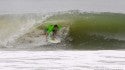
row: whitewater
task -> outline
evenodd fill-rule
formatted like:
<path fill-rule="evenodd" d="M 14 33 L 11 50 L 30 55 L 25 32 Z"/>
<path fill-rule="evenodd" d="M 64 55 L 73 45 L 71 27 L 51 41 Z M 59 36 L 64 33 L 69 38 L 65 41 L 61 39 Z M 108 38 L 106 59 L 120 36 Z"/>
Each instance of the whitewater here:
<path fill-rule="evenodd" d="M 68 70 L 66 69 L 71 70 L 124 70 L 125 68 L 125 62 L 124 64 L 125 55 L 124 57 L 125 52 L 123 51 L 117 51 L 109 50 L 111 51 L 104 50 L 102 51 L 12 51 L 1 51 L 0 54 L 0 69 L 3 70 Z M 122 55 L 119 55 L 120 54 Z"/>
<path fill-rule="evenodd" d="M 46 0 L 11 0 L 13 1 L 7 0 L 1 0 L 0 3 L 0 70 L 125 70 L 125 50 L 124 52 L 125 46 L 125 22 L 124 18 L 125 18 L 124 0 L 120 0 L 116 1 L 112 0 L 92 0 L 94 1 L 88 0 L 62 0 L 64 1 L 56 0 L 50 0 L 52 1 Z M 58 34 L 61 39 L 61 43 L 57 44 L 48 43 L 46 40 L 45 32 L 44 31 L 45 27 L 50 24 L 57 24 L 62 26 L 62 28 L 58 33 Z"/>

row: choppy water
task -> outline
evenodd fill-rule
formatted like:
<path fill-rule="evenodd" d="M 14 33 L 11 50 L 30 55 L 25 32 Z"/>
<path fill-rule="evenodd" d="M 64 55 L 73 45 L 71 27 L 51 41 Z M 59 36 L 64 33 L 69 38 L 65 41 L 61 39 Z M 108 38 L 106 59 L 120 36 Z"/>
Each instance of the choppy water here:
<path fill-rule="evenodd" d="M 103 50 L 105 51 L 1 51 L 0 54 L 0 70 L 124 70 L 125 68 L 125 52 L 123 51 L 116 51 L 108 50 L 110 51 Z"/>

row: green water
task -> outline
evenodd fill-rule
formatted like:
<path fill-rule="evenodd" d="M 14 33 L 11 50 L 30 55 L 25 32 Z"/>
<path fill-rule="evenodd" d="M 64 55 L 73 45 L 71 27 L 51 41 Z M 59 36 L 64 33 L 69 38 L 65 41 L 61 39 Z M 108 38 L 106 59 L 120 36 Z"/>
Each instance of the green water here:
<path fill-rule="evenodd" d="M 73 12 L 67 11 L 69 12 L 55 12 L 55 14 L 49 17 L 45 20 L 42 23 L 43 17 L 43 15 L 37 14 L 27 14 L 13 15 L 15 14 L 7 15 L 0 15 L 0 43 L 2 43 L 2 45 L 6 44 L 9 42 L 14 41 L 16 42 L 15 38 L 19 38 L 17 39 L 23 42 L 23 37 L 26 42 L 28 41 L 28 40 L 24 34 L 30 34 L 29 38 L 36 41 L 34 44 L 38 44 L 39 43 L 41 44 L 42 40 L 44 42 L 44 37 L 39 39 L 33 39 L 43 35 L 42 34 L 42 33 L 45 34 L 41 31 L 44 30 L 47 26 L 49 24 L 57 24 L 61 26 L 62 26 L 62 32 L 60 29 L 61 38 L 63 38 L 61 43 L 57 45 L 56 44 L 52 45 L 49 45 L 49 47 L 53 47 L 52 46 L 59 48 L 60 46 L 61 48 L 63 47 L 67 49 L 76 49 L 81 50 L 88 49 L 92 50 L 103 49 L 125 49 L 125 19 L 125 14 L 117 13 L 101 12 L 103 13 L 91 13 L 83 12 L 83 13 L 76 11 L 71 11 Z M 42 46 L 44 47 L 46 46 L 43 46 L 44 43 L 42 43 Z M 29 43 L 25 43 L 26 45 Z M 23 44 L 21 43 L 20 43 L 21 45 Z M 31 47 L 30 45 L 29 49 Z M 39 29 L 41 30 L 38 30 Z M 28 32 L 30 33 L 27 33 Z M 35 36 L 36 35 L 38 36 Z M 48 44 L 47 45 L 48 47 Z"/>
<path fill-rule="evenodd" d="M 115 13 L 110 13 L 106 12 L 100 13 L 86 13 L 72 12 L 74 13 L 69 13 L 57 14 L 48 18 L 44 23 L 48 23 L 59 24 L 65 27 L 65 26 L 69 26 L 70 27 L 69 34 L 67 37 L 68 44 L 71 44 L 73 49 L 120 49 L 124 48 L 125 44 L 125 35 L 124 37 L 125 33 L 125 14 Z M 68 40 L 70 38 L 73 40 Z"/>

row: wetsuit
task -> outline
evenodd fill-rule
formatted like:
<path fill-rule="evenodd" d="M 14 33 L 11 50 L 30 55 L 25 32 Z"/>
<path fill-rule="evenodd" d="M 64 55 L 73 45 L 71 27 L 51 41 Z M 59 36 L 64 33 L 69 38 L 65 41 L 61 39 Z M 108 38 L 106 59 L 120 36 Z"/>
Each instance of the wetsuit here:
<path fill-rule="evenodd" d="M 46 30 L 49 35 L 52 31 L 53 32 L 57 31 L 54 27 L 54 25 L 49 25 Z M 58 30 L 62 29 L 61 28 L 61 26 L 58 26 Z"/>

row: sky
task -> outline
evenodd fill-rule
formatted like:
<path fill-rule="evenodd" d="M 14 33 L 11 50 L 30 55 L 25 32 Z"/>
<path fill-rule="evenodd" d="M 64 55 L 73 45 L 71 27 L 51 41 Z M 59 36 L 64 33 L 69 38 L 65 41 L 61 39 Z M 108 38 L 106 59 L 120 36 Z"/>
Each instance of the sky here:
<path fill-rule="evenodd" d="M 98 12 L 112 12 L 125 13 L 125 0 L 0 0 L 0 14 L 7 13 L 37 13 L 44 12 L 42 13 L 51 12 L 61 11 L 74 10 L 79 10 L 86 11 L 91 12 L 89 11 Z"/>

